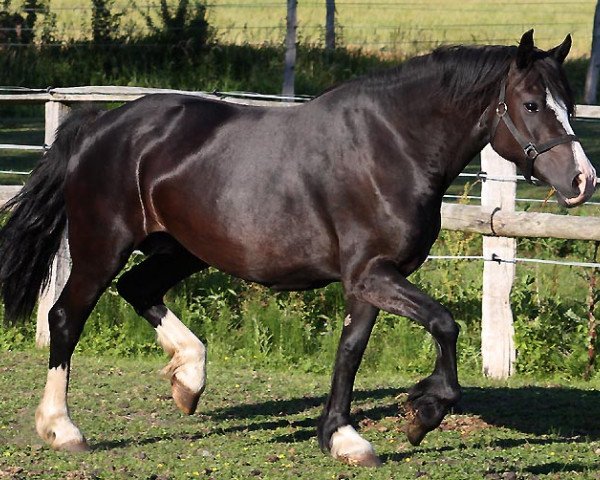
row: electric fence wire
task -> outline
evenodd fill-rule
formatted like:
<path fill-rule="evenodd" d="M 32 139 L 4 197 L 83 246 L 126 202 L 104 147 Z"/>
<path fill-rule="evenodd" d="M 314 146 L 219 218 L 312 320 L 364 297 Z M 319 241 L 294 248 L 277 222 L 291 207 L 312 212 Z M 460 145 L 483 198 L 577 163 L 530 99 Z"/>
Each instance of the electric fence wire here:
<path fill-rule="evenodd" d="M 432 260 L 460 260 L 479 261 L 501 263 L 509 263 L 513 264 L 522 263 L 533 263 L 549 265 L 568 266 L 572 267 L 593 268 L 600 268 L 600 263 L 590 262 L 566 261 L 540 259 L 516 257 L 512 259 L 504 259 L 494 254 L 489 259 L 481 255 L 431 255 L 427 257 L 427 261 Z"/>

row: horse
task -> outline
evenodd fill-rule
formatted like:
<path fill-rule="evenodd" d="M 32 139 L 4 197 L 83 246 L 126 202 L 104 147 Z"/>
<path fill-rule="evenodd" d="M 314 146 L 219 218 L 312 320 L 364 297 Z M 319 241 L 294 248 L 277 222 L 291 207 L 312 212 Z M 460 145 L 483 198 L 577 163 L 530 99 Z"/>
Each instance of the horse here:
<path fill-rule="evenodd" d="M 171 358 L 166 368 L 176 405 L 187 414 L 194 414 L 206 380 L 206 347 L 168 308 L 163 301 L 164 293 L 181 280 L 210 266 L 237 277 L 278 290 L 315 289 L 337 281 L 343 285 L 346 314 L 333 370 L 330 390 L 316 429 L 320 448 L 335 458 L 354 465 L 376 466 L 381 463 L 372 445 L 353 428 L 350 410 L 354 380 L 379 310 L 406 317 L 425 327 L 438 345 L 433 373 L 409 389 L 405 433 L 411 444 L 418 445 L 462 397 L 457 372 L 456 345 L 459 329 L 450 312 L 407 279 L 425 260 L 439 232 L 441 201 L 448 186 L 487 143 L 526 174 L 554 187 L 561 203 L 571 208 L 590 199 L 596 184 L 596 173 L 568 122 L 575 105 L 562 65 L 571 47 L 570 35 L 558 46 L 547 51 L 536 48 L 531 29 L 513 46 L 448 46 L 412 59 L 395 68 L 344 82 L 302 105 L 285 108 L 248 106 L 178 94 L 150 95 L 107 112 L 97 109 L 76 111 L 58 128 L 57 137 L 21 190 L 4 208 L 8 218 L 0 232 L 0 281 L 7 319 L 27 318 L 31 314 L 66 229 L 73 264 L 66 285 L 48 315 L 51 340 L 46 386 L 34 419 L 38 434 L 54 449 L 73 452 L 90 449 L 86 439 L 68 415 L 67 392 L 71 358 L 87 318 L 102 293 L 124 267 L 133 250 L 142 250 L 147 258 L 118 277 L 117 292 L 156 329 L 157 340 Z"/>

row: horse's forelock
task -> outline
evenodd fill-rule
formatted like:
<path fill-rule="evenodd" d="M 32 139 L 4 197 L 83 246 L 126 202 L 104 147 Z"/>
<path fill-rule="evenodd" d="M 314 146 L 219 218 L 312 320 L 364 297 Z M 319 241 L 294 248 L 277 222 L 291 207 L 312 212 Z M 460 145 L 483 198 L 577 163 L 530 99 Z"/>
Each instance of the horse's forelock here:
<path fill-rule="evenodd" d="M 535 62 L 534 67 L 540 74 L 545 87 L 549 89 L 553 96 L 560 98 L 564 103 L 569 114 L 573 114 L 575 106 L 575 102 L 573 93 L 564 70 L 554 59 L 547 55 Z"/>

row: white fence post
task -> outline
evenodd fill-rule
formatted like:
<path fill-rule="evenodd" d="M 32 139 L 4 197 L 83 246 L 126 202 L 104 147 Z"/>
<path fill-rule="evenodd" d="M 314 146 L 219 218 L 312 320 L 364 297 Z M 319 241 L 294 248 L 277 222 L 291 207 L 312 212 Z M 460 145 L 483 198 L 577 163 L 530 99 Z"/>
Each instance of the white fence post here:
<path fill-rule="evenodd" d="M 45 347 L 49 345 L 50 341 L 48 321 L 48 312 L 53 305 L 60 294 L 68 277 L 70 269 L 70 259 L 66 235 L 64 233 L 59 250 L 53 262 L 51 275 L 48 285 L 40 294 L 37 313 L 36 334 L 36 346 L 40 347 Z M 68 113 L 70 109 L 68 106 L 59 102 L 51 101 L 45 103 L 45 143 L 48 147 L 53 143 L 57 129 L 61 122 Z"/>
<path fill-rule="evenodd" d="M 516 357 L 514 342 L 513 316 L 510 301 L 510 295 L 515 275 L 515 263 L 484 261 L 483 275 L 482 322 L 482 347 L 483 371 L 485 375 L 495 378 L 506 378 L 512 374 Z M 515 211 L 516 187 L 516 179 L 498 181 L 488 180 L 482 183 L 481 208 L 492 216 L 492 231 L 493 229 L 493 215 L 498 209 L 511 212 Z M 488 144 L 481 153 L 481 168 L 488 176 L 503 177 L 516 177 L 516 166 L 501 157 Z M 490 260 L 495 255 L 502 259 L 514 259 L 516 255 L 516 238 L 491 236 L 483 236 L 483 257 Z"/>

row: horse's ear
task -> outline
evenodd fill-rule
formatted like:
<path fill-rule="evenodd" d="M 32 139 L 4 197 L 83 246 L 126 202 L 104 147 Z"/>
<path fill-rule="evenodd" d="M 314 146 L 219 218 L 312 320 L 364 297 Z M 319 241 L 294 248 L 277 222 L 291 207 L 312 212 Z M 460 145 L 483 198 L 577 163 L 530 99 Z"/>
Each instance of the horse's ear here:
<path fill-rule="evenodd" d="M 563 42 L 559 45 L 548 52 L 552 57 L 556 59 L 558 63 L 562 64 L 566 58 L 571 48 L 572 44 L 572 39 L 570 34 L 568 34 Z"/>
<path fill-rule="evenodd" d="M 522 69 L 527 68 L 531 64 L 533 60 L 534 44 L 533 36 L 534 30 L 532 29 L 522 35 L 517 51 L 516 62 L 517 68 Z"/>

